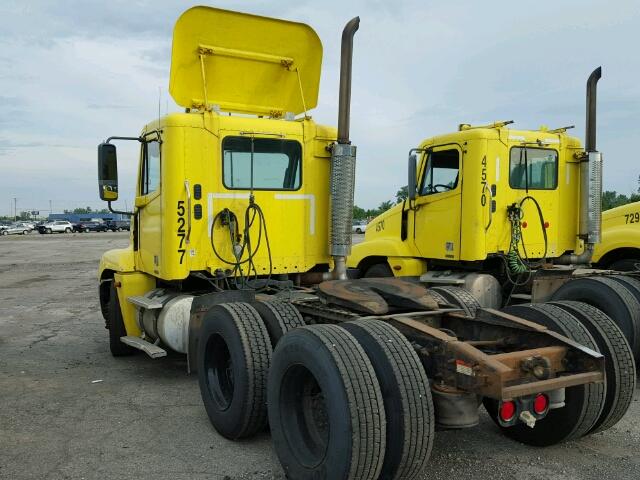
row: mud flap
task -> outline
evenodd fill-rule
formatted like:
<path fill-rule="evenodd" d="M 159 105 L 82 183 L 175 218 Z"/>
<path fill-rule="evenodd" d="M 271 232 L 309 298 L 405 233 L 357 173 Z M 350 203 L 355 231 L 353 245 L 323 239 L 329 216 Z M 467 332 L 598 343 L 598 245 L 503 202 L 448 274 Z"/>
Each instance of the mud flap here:
<path fill-rule="evenodd" d="M 188 348 L 187 357 L 189 374 L 197 372 L 197 366 L 196 362 L 200 333 L 205 320 L 205 315 L 211 307 L 218 304 L 236 302 L 250 302 L 255 300 L 255 291 L 245 290 L 232 291 L 215 292 L 195 297 L 192 303 L 189 326 Z"/>

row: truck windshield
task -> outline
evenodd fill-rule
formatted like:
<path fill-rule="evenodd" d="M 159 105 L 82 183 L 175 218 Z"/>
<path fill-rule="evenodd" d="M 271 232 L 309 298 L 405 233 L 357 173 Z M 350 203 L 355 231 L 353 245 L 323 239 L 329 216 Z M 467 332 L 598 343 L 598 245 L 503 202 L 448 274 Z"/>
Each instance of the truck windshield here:
<path fill-rule="evenodd" d="M 552 149 L 525 147 L 513 147 L 510 152 L 510 186 L 514 189 L 546 189 L 550 190 L 557 188 L 558 155 L 557 151 Z"/>
<path fill-rule="evenodd" d="M 224 186 L 229 189 L 288 190 L 297 190 L 301 184 L 301 163 L 302 149 L 299 142 L 292 140 L 274 139 L 243 137 L 226 137 L 223 141 L 223 172 Z"/>

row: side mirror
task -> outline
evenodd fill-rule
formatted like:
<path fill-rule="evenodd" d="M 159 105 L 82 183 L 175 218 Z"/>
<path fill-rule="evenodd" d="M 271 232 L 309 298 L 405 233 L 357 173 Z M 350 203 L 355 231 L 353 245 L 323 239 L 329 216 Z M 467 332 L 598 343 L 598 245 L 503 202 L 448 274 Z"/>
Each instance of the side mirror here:
<path fill-rule="evenodd" d="M 99 193 L 101 199 L 105 201 L 114 201 L 118 199 L 118 188 L 117 159 L 116 146 L 108 143 L 103 143 L 98 146 L 98 171 Z"/>
<path fill-rule="evenodd" d="M 409 155 L 408 166 L 408 198 L 410 201 L 415 200 L 416 196 L 416 179 L 417 159 L 416 155 L 413 153 Z"/>

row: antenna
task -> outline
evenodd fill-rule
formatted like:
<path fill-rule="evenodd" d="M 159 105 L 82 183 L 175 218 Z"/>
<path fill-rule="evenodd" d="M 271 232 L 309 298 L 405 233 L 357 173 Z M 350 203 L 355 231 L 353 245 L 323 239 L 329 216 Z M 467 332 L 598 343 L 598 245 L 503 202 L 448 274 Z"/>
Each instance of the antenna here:
<path fill-rule="evenodd" d="M 161 88 L 159 85 L 158 90 L 159 95 L 158 100 L 158 129 L 160 125 L 161 111 Z"/>

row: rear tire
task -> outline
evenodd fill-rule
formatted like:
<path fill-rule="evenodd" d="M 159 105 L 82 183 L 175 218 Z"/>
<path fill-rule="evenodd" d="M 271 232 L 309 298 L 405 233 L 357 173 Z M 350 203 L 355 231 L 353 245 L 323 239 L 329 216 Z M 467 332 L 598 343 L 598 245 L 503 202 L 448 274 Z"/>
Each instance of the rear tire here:
<path fill-rule="evenodd" d="M 595 433 L 606 430 L 616 424 L 624 415 L 632 402 L 636 384 L 636 371 L 632 352 L 623 334 L 614 322 L 604 313 L 598 309 L 582 302 L 563 301 L 550 303 L 570 313 L 575 317 L 587 328 L 597 344 L 599 351 L 605 356 L 606 388 L 606 396 L 603 411 L 589 433 Z"/>
<path fill-rule="evenodd" d="M 202 399 L 211 423 L 220 434 L 229 439 L 247 438 L 261 430 L 266 426 L 267 378 L 271 360 L 271 347 L 268 333 L 256 310 L 247 303 L 238 302 L 215 305 L 205 315 L 198 346 L 197 361 L 198 378 Z"/>
<path fill-rule="evenodd" d="M 268 409 L 274 448 L 288 478 L 299 480 L 332 479 L 378 479 L 385 455 L 386 427 L 383 399 L 375 372 L 363 349 L 350 333 L 336 325 L 314 325 L 294 329 L 282 337 L 275 350 L 268 385 L 269 402 Z"/>
<path fill-rule="evenodd" d="M 387 423 L 386 452 L 380 478 L 387 479 L 399 478 L 406 479 L 415 479 L 424 469 L 430 456 L 434 438 L 435 417 L 429 382 L 422 365 L 412 346 L 396 328 L 382 321 L 376 320 L 361 320 L 343 323 L 340 325 L 355 337 L 366 353 L 376 373 L 382 393 Z"/>
<path fill-rule="evenodd" d="M 258 312 L 263 321 L 268 332 L 272 347 L 273 349 L 282 336 L 292 329 L 305 326 L 305 323 L 302 316 L 296 308 L 290 303 L 279 301 L 255 301 L 250 303 Z"/>
<path fill-rule="evenodd" d="M 379 263 L 371 266 L 365 271 L 363 278 L 371 278 L 388 277 L 392 277 L 394 276 L 390 267 L 385 263 Z"/>
<path fill-rule="evenodd" d="M 542 419 L 537 421 L 533 429 L 521 423 L 510 427 L 499 427 L 505 435 L 524 444 L 538 446 L 548 446 L 579 438 L 587 434 L 594 425 L 603 409 L 606 391 L 605 385 L 595 383 L 576 386 L 565 389 L 565 406 L 561 408 L 552 410 Z M 545 304 L 528 304 L 505 307 L 503 311 L 543 325 L 551 330 L 561 334 L 593 350 L 597 350 L 597 346 L 593 338 L 585 327 L 573 316 L 557 306 Z M 498 424 L 497 413 L 499 403 L 495 400 L 484 398 L 483 403 L 491 418 Z"/>
<path fill-rule="evenodd" d="M 442 297 L 446 299 L 448 303 L 461 307 L 465 312 L 467 316 L 475 317 L 477 310 L 481 308 L 481 306 L 477 299 L 469 292 L 460 287 L 446 286 L 441 286 L 439 287 L 435 287 L 429 288 L 429 291 L 438 293 Z"/>
<path fill-rule="evenodd" d="M 553 295 L 551 300 L 571 300 L 584 302 L 599 309 L 609 316 L 622 331 L 630 345 L 636 359 L 640 358 L 640 303 L 627 287 L 608 277 L 587 277 L 569 281 L 560 287 Z"/>
<path fill-rule="evenodd" d="M 120 303 L 118 297 L 117 290 L 114 285 L 111 281 L 109 302 L 107 308 L 109 336 L 109 344 L 111 353 L 113 357 L 130 356 L 138 351 L 132 347 L 121 342 L 120 338 L 127 335 L 126 329 L 124 323 Z"/>

